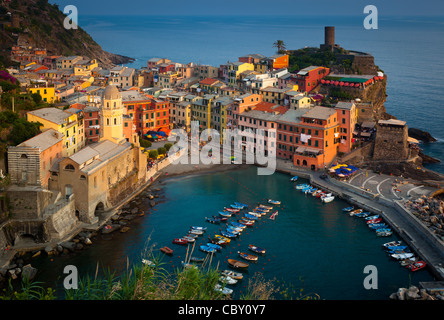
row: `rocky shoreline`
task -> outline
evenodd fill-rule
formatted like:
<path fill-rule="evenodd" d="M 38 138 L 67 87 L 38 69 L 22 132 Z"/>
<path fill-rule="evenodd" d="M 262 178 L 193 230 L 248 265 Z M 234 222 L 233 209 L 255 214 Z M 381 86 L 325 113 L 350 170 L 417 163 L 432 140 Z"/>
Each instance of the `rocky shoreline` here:
<path fill-rule="evenodd" d="M 397 292 L 390 295 L 390 300 L 398 300 L 402 301 L 409 300 L 444 300 L 444 296 L 437 292 L 433 293 L 428 292 L 426 289 L 419 289 L 419 288 L 415 286 L 411 286 L 408 288 L 399 288 Z"/>

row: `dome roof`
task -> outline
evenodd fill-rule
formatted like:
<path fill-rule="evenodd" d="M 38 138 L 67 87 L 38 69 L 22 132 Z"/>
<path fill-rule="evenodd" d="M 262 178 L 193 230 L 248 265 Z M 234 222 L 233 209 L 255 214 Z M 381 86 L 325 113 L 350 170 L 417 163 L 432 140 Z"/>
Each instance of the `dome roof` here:
<path fill-rule="evenodd" d="M 111 84 L 107 86 L 104 91 L 103 98 L 105 100 L 113 100 L 121 98 L 121 97 L 120 93 L 116 86 L 115 86 Z"/>

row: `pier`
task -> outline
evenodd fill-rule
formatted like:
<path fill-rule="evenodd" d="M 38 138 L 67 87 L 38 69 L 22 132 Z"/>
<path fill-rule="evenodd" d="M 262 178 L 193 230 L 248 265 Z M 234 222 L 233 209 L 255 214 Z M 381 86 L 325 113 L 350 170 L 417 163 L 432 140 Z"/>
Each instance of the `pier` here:
<path fill-rule="evenodd" d="M 443 241 L 439 239 L 418 219 L 405 208 L 399 200 L 395 199 L 389 199 L 378 194 L 375 194 L 351 185 L 329 177 L 321 178 L 324 173 L 323 171 L 310 171 L 297 168 L 290 163 L 278 159 L 277 171 L 308 179 L 312 185 L 329 191 L 353 205 L 358 206 L 368 211 L 378 214 L 383 217 L 386 222 L 409 246 L 422 260 L 426 262 L 432 274 L 440 281 L 444 280 L 444 245 Z"/>

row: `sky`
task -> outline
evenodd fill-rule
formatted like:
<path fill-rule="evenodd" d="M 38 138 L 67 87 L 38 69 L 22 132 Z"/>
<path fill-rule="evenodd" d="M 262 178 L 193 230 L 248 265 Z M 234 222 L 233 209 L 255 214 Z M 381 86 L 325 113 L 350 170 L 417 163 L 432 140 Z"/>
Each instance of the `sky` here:
<path fill-rule="evenodd" d="M 80 13 L 88 15 L 276 15 L 311 15 L 329 16 L 333 15 L 344 16 L 365 16 L 364 7 L 368 5 L 375 5 L 380 16 L 432 16 L 444 16 L 444 0 L 425 0 L 421 1 L 415 0 L 318 0 L 314 1 L 308 0 L 223 0 L 216 1 L 202 0 L 87 0 L 49 0 L 49 2 L 58 4 L 62 12 L 66 5 L 75 5 Z"/>

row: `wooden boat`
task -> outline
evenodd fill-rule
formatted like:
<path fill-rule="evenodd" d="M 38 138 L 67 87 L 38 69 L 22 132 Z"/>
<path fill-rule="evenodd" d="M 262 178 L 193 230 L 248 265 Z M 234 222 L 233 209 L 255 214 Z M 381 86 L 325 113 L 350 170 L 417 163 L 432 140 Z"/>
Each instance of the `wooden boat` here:
<path fill-rule="evenodd" d="M 366 222 L 367 224 L 378 223 L 382 221 L 382 218 L 376 218 L 378 219 L 368 220 Z"/>
<path fill-rule="evenodd" d="M 223 270 L 221 273 L 222 275 L 231 277 L 232 278 L 238 280 L 242 280 L 243 278 L 243 274 L 238 272 L 236 272 L 229 270 Z"/>
<path fill-rule="evenodd" d="M 401 266 L 407 266 L 417 261 L 417 258 L 415 257 L 411 257 L 411 258 L 399 260 L 398 262 L 399 262 Z"/>
<path fill-rule="evenodd" d="M 258 218 L 262 216 L 262 214 L 261 213 L 253 212 L 249 211 L 251 212 L 248 212 L 248 214 L 254 216 Z"/>
<path fill-rule="evenodd" d="M 231 207 L 231 208 L 240 210 L 244 209 L 244 206 L 234 205 L 233 204 L 229 206 Z"/>
<path fill-rule="evenodd" d="M 233 259 L 229 259 L 227 260 L 229 265 L 234 268 L 238 268 L 243 269 L 248 268 L 249 264 L 244 262 Z"/>
<path fill-rule="evenodd" d="M 257 220 L 258 218 L 257 216 L 253 215 L 247 213 L 247 214 L 244 215 L 244 217 L 250 220 Z"/>
<path fill-rule="evenodd" d="M 230 224 L 235 227 L 242 228 L 240 229 L 245 229 L 246 227 L 246 225 L 240 223 L 235 221 L 231 221 Z"/>
<path fill-rule="evenodd" d="M 195 226 L 190 226 L 190 229 L 197 230 L 206 231 L 207 229 L 207 227 Z"/>
<path fill-rule="evenodd" d="M 293 182 L 298 180 L 298 176 L 292 176 L 294 177 L 290 178 L 290 182 L 291 180 Z"/>
<path fill-rule="evenodd" d="M 351 212 L 354 208 L 354 206 L 348 206 L 350 207 L 343 208 L 342 211 L 347 212 Z"/>
<path fill-rule="evenodd" d="M 296 189 L 301 190 L 307 187 L 309 187 L 309 185 L 305 183 L 304 184 L 300 184 L 296 185 L 295 189 L 296 187 Z"/>
<path fill-rule="evenodd" d="M 392 231 L 386 231 L 388 230 L 380 231 L 378 229 L 376 235 L 379 237 L 387 237 L 392 235 Z"/>
<path fill-rule="evenodd" d="M 393 241 L 385 243 L 382 246 L 385 248 L 392 246 L 400 246 L 402 243 L 402 241 Z"/>
<path fill-rule="evenodd" d="M 215 235 L 215 237 L 216 239 L 223 240 L 229 243 L 230 243 L 231 239 L 221 235 Z"/>
<path fill-rule="evenodd" d="M 224 210 L 232 213 L 238 213 L 240 210 L 241 209 L 229 208 L 224 208 Z"/>
<path fill-rule="evenodd" d="M 280 203 L 282 202 L 275 200 L 269 199 L 268 202 L 269 203 L 276 205 L 282 204 Z"/>
<path fill-rule="evenodd" d="M 351 211 L 349 215 L 352 216 L 358 213 L 362 213 L 363 211 L 363 209 L 358 209 Z"/>
<path fill-rule="evenodd" d="M 369 216 L 370 214 L 370 212 L 361 212 L 363 213 L 358 213 L 353 216 L 355 216 L 360 218 L 364 218 Z"/>
<path fill-rule="evenodd" d="M 171 242 L 174 244 L 178 244 L 183 245 L 188 243 L 188 241 L 186 239 L 182 238 L 176 238 Z"/>
<path fill-rule="evenodd" d="M 202 263 L 205 259 L 206 258 L 198 257 L 192 257 L 191 256 L 190 261 L 197 263 Z"/>
<path fill-rule="evenodd" d="M 252 210 L 255 212 L 268 213 L 271 209 L 262 208 L 260 207 L 256 207 L 256 208 Z"/>
<path fill-rule="evenodd" d="M 196 239 L 192 237 L 186 236 L 181 237 L 186 240 L 187 240 L 188 243 L 191 243 L 195 242 Z"/>
<path fill-rule="evenodd" d="M 198 267 L 196 265 L 188 263 L 186 263 L 183 261 L 181 261 L 182 264 L 185 269 L 192 269 L 190 268 L 198 269 Z"/>
<path fill-rule="evenodd" d="M 223 212 L 219 211 L 219 215 L 223 217 L 227 217 L 227 218 L 232 216 L 232 213 L 227 212 Z"/>
<path fill-rule="evenodd" d="M 248 247 L 250 248 L 248 249 L 256 253 L 265 254 L 266 250 L 262 248 L 250 244 Z"/>
<path fill-rule="evenodd" d="M 274 211 L 276 212 L 272 213 L 270 217 L 269 218 L 269 219 L 274 220 L 276 216 L 277 214 L 278 216 L 278 211 Z"/>
<path fill-rule="evenodd" d="M 334 200 L 336 198 L 333 196 L 329 196 L 325 197 L 321 197 L 322 202 L 327 203 L 328 203 Z"/>
<path fill-rule="evenodd" d="M 230 232 L 226 231 L 221 231 L 221 232 L 224 237 L 231 238 L 235 238 L 239 235 L 238 234 L 234 234 Z"/>
<path fill-rule="evenodd" d="M 375 224 L 370 224 L 367 226 L 371 229 L 377 230 L 383 228 L 387 228 L 388 226 L 384 223 L 373 223 Z"/>
<path fill-rule="evenodd" d="M 320 189 L 317 190 L 312 193 L 312 196 L 316 197 L 320 194 L 325 192 L 324 191 Z"/>
<path fill-rule="evenodd" d="M 241 228 L 236 227 L 229 225 L 227 227 L 227 231 L 237 234 L 238 233 L 240 233 L 244 230 Z"/>
<path fill-rule="evenodd" d="M 269 209 L 270 210 L 274 208 L 271 206 L 269 206 L 261 204 L 258 206 L 265 209 Z"/>
<path fill-rule="evenodd" d="M 209 253 L 215 253 L 216 251 L 216 249 L 212 247 L 210 247 L 206 245 L 202 245 L 198 247 L 200 248 L 199 249 L 204 252 Z"/>
<path fill-rule="evenodd" d="M 207 243 L 206 245 L 211 248 L 213 248 L 218 251 L 219 251 L 223 248 L 221 246 L 210 242 L 211 243 Z"/>
<path fill-rule="evenodd" d="M 239 281 L 235 279 L 234 279 L 229 276 L 222 275 L 221 277 L 220 275 L 219 281 L 223 283 L 223 284 L 227 284 L 232 285 L 237 283 Z"/>
<path fill-rule="evenodd" d="M 173 254 L 173 250 L 168 247 L 165 246 L 165 247 L 160 248 L 160 251 L 164 253 L 164 254 L 171 255 Z"/>
<path fill-rule="evenodd" d="M 189 231 L 190 234 L 201 235 L 205 232 L 201 230 L 191 229 Z"/>
<path fill-rule="evenodd" d="M 219 292 L 220 292 L 225 295 L 229 295 L 232 294 L 233 291 L 234 290 L 226 287 L 222 287 L 220 284 L 216 284 L 215 286 L 215 290 Z"/>
<path fill-rule="evenodd" d="M 252 226 L 254 224 L 254 220 L 248 220 L 241 219 L 237 220 L 240 221 L 238 222 L 246 226 Z"/>
<path fill-rule="evenodd" d="M 372 220 L 379 218 L 379 215 L 372 215 L 374 216 L 370 216 L 363 218 L 367 221 Z"/>
<path fill-rule="evenodd" d="M 240 252 L 238 251 L 239 256 L 246 260 L 251 261 L 257 261 L 258 259 L 258 257 L 254 255 L 249 254 L 244 252 Z"/>
<path fill-rule="evenodd" d="M 229 243 L 230 242 L 223 239 L 216 239 L 218 238 L 211 239 L 209 236 L 209 241 L 214 244 L 219 245 L 225 245 Z"/>
<path fill-rule="evenodd" d="M 400 254 L 392 254 L 391 257 L 397 260 L 401 260 L 410 258 L 414 256 L 414 254 L 412 253 L 402 253 Z"/>
<path fill-rule="evenodd" d="M 248 205 L 243 203 L 238 202 L 234 202 L 234 204 L 241 207 L 246 208 L 248 207 Z"/>

